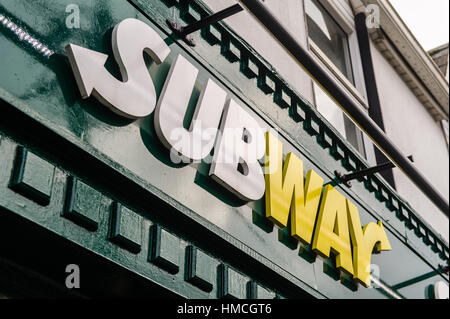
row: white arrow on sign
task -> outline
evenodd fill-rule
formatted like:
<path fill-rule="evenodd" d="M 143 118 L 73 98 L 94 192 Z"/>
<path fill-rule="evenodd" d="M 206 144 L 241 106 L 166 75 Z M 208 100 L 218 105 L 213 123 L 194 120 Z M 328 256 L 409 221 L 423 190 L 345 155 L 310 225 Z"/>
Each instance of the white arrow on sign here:
<path fill-rule="evenodd" d="M 120 68 L 123 82 L 112 76 L 104 66 L 109 56 L 107 55 L 72 44 L 66 45 L 66 51 L 80 91 L 83 99 L 85 99 L 93 95 L 103 104 L 119 115 L 132 119 L 142 118 L 152 113 L 156 105 L 156 93 L 154 85 L 143 57 L 143 52 L 148 53 L 155 63 L 160 64 L 165 60 L 170 53 L 170 49 L 156 31 L 142 21 L 135 19 L 125 19 L 114 27 L 112 38 L 112 46 L 115 59 Z"/>

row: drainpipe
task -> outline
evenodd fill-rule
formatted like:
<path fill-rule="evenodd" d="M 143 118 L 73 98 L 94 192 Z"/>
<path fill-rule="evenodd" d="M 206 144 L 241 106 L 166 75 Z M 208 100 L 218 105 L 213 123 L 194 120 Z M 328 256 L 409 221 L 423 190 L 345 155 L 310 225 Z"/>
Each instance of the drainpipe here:
<path fill-rule="evenodd" d="M 369 116 L 385 133 L 385 128 L 383 120 L 382 113 L 375 76 L 373 62 L 371 52 L 370 40 L 366 22 L 366 8 L 361 0 L 350 0 L 355 16 L 355 26 L 358 40 L 367 95 L 369 108 Z M 380 173 L 383 177 L 391 186 L 395 188 L 395 183 L 392 169 L 388 169 Z M 385 155 L 376 147 L 374 147 L 377 164 L 381 164 L 389 161 Z"/>

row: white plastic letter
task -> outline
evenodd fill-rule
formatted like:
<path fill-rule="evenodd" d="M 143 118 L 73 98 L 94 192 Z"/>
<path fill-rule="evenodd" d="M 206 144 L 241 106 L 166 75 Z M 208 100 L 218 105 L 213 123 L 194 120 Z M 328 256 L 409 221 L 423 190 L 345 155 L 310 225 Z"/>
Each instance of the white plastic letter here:
<path fill-rule="evenodd" d="M 93 95 L 103 104 L 119 115 L 132 119 L 142 118 L 152 113 L 156 104 L 156 93 L 154 85 L 144 60 L 143 52 L 147 53 L 158 65 L 163 62 L 170 53 L 170 49 L 156 31 L 142 21 L 130 18 L 122 21 L 114 28 L 112 38 L 112 46 L 115 58 L 120 68 L 123 82 L 116 79 L 105 69 L 104 65 L 109 56 L 72 44 L 67 45 L 66 49 L 81 95 L 85 99 Z"/>
<path fill-rule="evenodd" d="M 155 127 L 158 137 L 166 147 L 179 155 L 185 162 L 194 161 L 199 161 L 206 157 L 211 151 L 214 145 L 218 129 L 226 100 L 226 92 L 215 83 L 209 79 L 203 88 L 197 103 L 189 131 L 182 126 L 191 96 L 194 88 L 198 73 L 198 69 L 182 56 L 178 55 L 170 70 L 156 108 L 155 115 Z"/>
<path fill-rule="evenodd" d="M 262 168 L 259 161 L 264 155 L 265 151 L 265 143 L 264 132 L 253 117 L 243 110 L 235 101 L 231 99 L 225 109 L 219 135 L 216 144 L 213 160 L 210 171 L 210 176 L 223 186 L 245 201 L 255 201 L 260 199 L 264 195 L 265 189 L 265 182 Z"/>

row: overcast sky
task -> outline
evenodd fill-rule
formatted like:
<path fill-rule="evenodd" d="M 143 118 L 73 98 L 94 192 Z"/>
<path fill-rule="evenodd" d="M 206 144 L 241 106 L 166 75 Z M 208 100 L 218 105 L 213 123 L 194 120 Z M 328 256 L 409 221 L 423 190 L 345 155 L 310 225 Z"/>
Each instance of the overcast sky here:
<path fill-rule="evenodd" d="M 417 39 L 427 51 L 449 42 L 449 0 L 390 0 L 391 3 Z"/>

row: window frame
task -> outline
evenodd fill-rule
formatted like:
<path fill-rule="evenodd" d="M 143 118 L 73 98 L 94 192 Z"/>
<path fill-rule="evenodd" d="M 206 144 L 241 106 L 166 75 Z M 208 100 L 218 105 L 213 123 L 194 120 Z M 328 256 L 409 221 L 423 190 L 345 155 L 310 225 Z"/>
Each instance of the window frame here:
<path fill-rule="evenodd" d="M 313 40 L 309 37 L 309 33 L 307 23 L 307 16 L 305 2 L 307 0 L 303 0 L 304 16 L 307 37 L 308 49 L 319 62 L 328 70 L 334 78 L 342 84 L 350 95 L 354 99 L 362 106 L 366 109 L 368 109 L 367 97 L 361 58 L 352 9 L 348 3 L 342 3 L 346 0 L 317 0 L 324 8 L 347 35 L 351 66 L 353 75 L 354 84 L 349 81 L 345 75 L 341 72 Z"/>
<path fill-rule="evenodd" d="M 353 100 L 366 112 L 368 112 L 368 102 L 359 45 L 356 30 L 353 11 L 347 0 L 317 0 L 347 35 L 351 66 L 353 73 L 353 78 L 354 84 L 344 75 L 310 37 L 308 28 L 306 7 L 305 0 L 303 2 L 304 25 L 306 29 L 307 47 L 313 58 L 317 60 L 344 89 Z M 375 150 L 371 141 L 363 132 L 359 133 L 357 142 L 358 146 L 356 150 L 372 164 L 376 164 Z M 314 85 L 312 86 L 314 102 L 316 106 L 316 95 Z M 356 128 L 360 131 L 359 127 L 355 124 Z"/>

